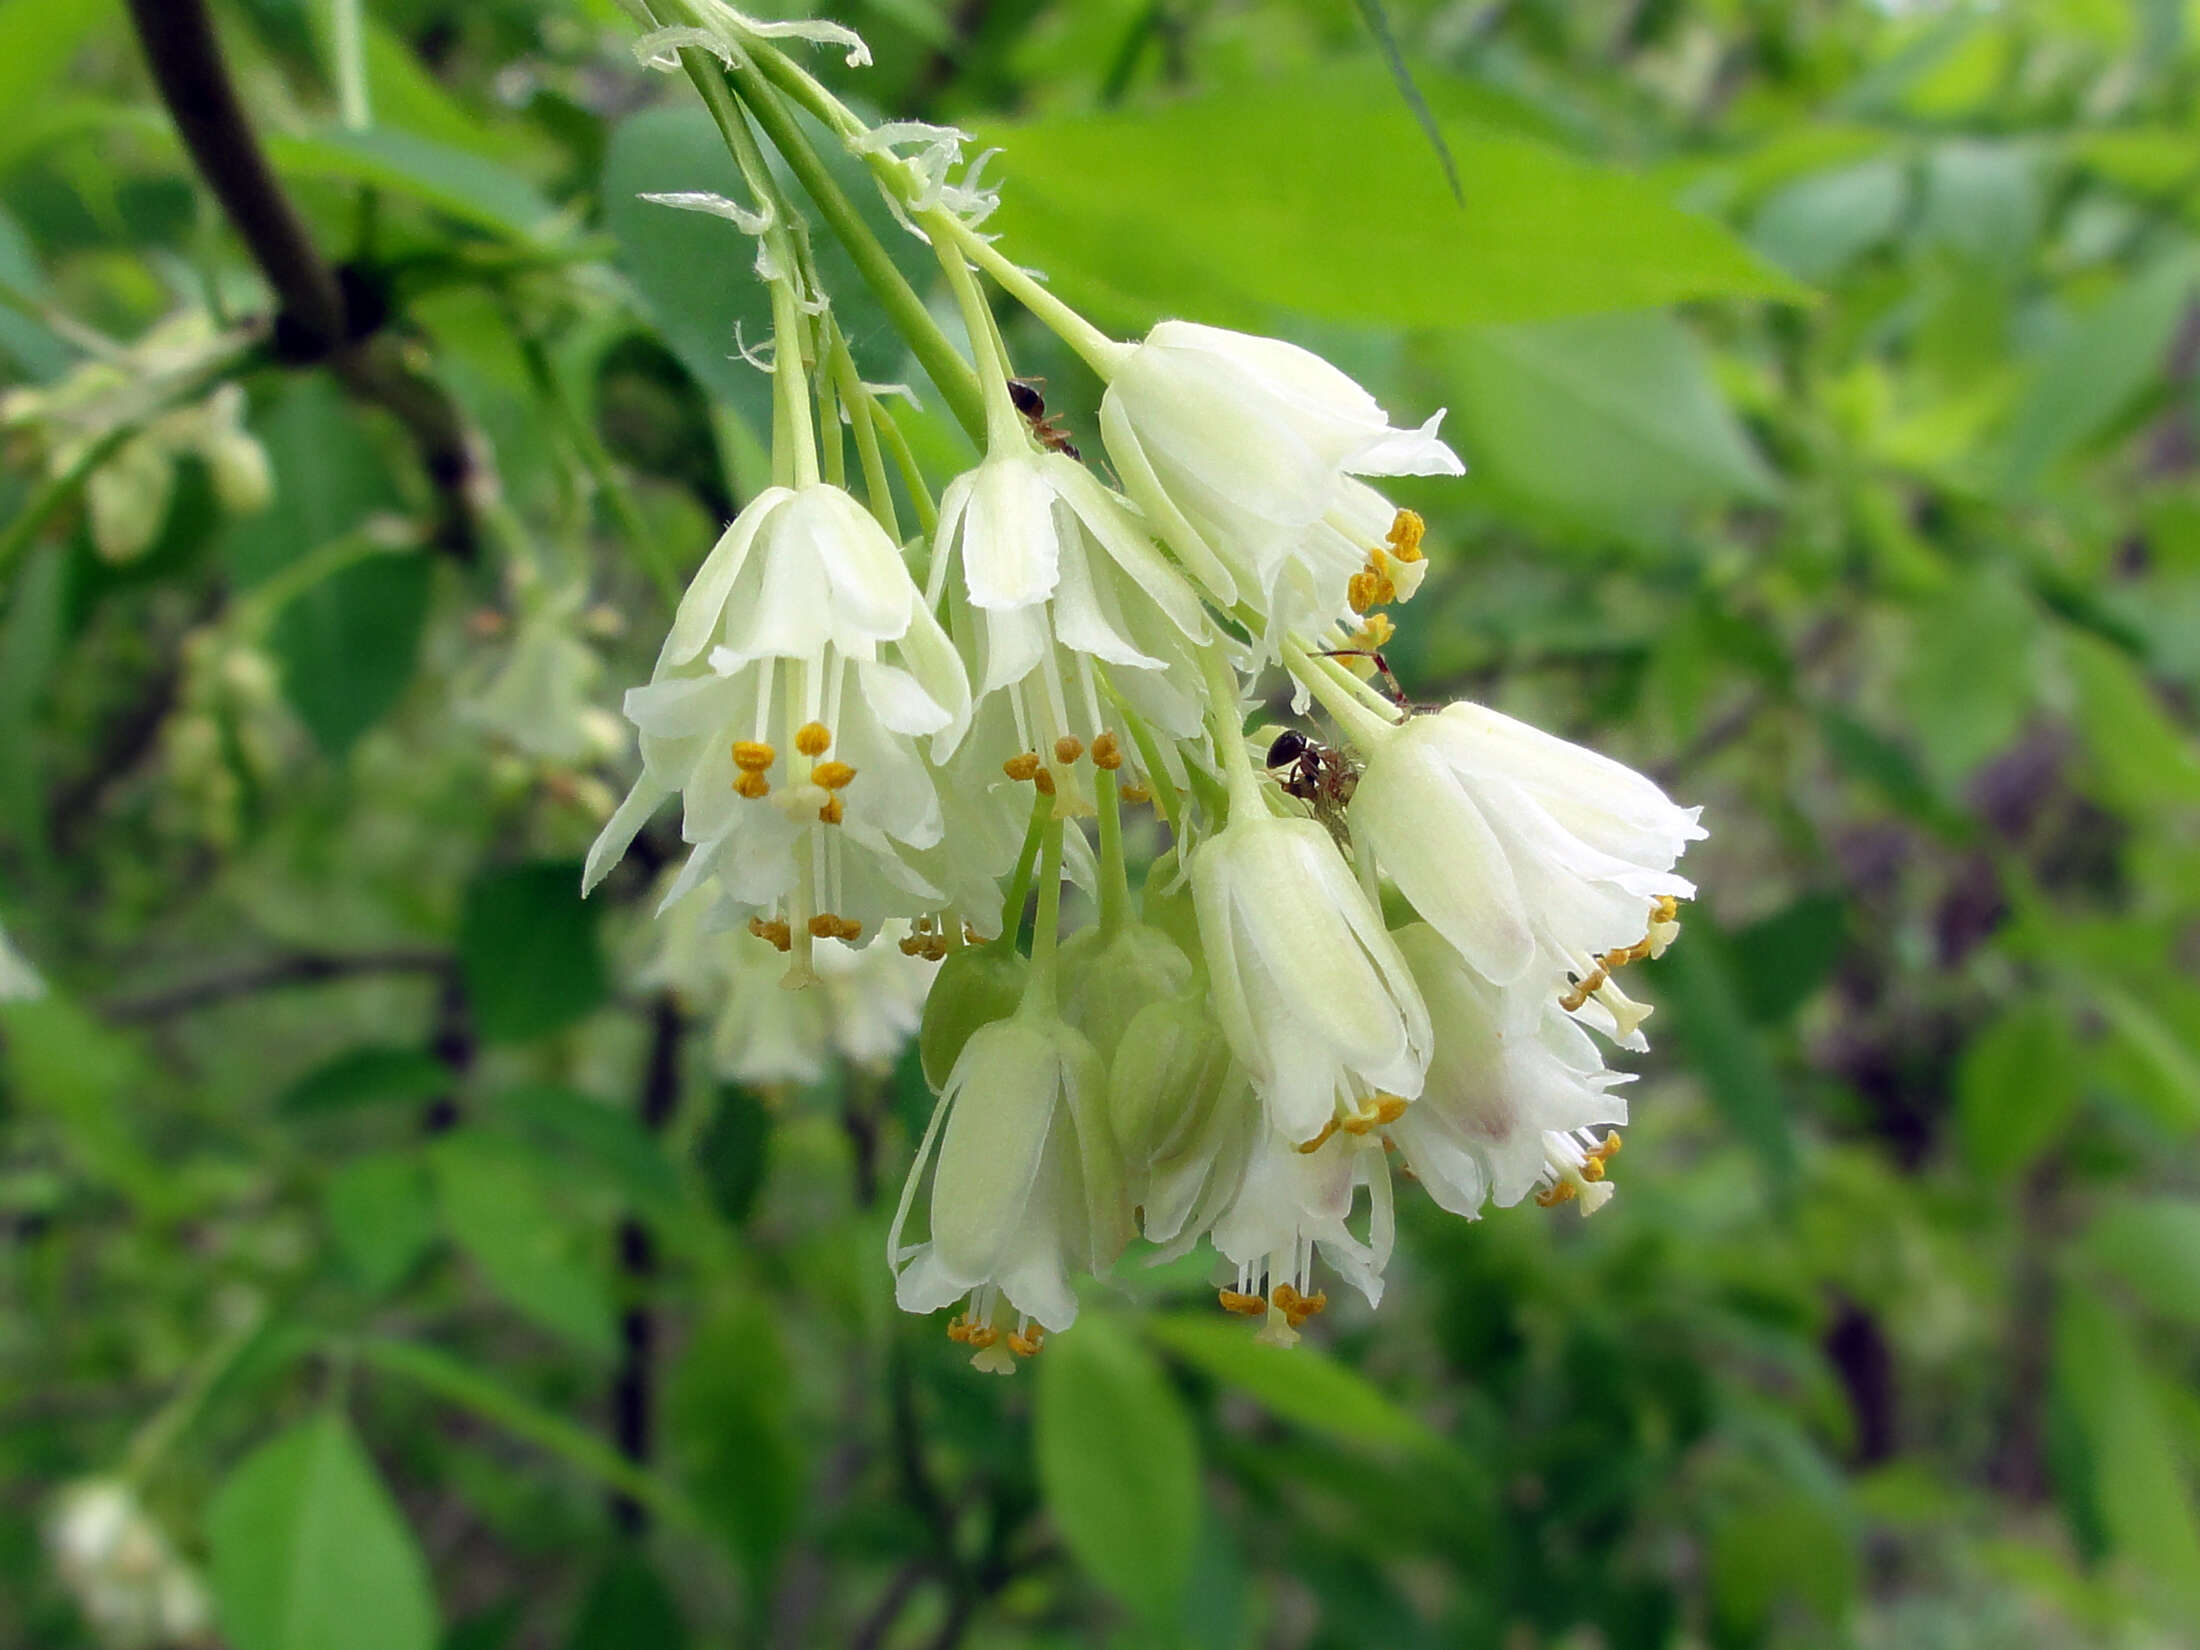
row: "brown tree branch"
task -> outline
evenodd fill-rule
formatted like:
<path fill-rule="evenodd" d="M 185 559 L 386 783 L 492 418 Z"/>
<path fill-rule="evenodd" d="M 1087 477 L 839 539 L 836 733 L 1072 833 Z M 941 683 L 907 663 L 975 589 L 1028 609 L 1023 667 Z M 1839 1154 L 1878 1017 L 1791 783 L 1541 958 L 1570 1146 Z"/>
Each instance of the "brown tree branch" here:
<path fill-rule="evenodd" d="M 407 367 L 392 336 L 379 330 L 374 306 L 355 302 L 339 272 L 325 261 L 266 160 L 224 63 L 205 0 L 130 0 L 131 15 L 156 86 L 200 174 L 216 196 L 278 300 L 275 344 L 279 355 L 299 365 L 326 360 L 353 396 L 386 409 L 404 426 L 444 507 L 438 541 L 463 555 L 473 548 L 476 491 L 494 485 L 487 463 L 451 400 L 438 385 Z"/>
<path fill-rule="evenodd" d="M 384 973 L 417 973 L 448 977 L 454 974 L 455 962 L 446 952 L 400 949 L 391 951 L 350 954 L 299 952 L 239 965 L 181 985 L 107 1003 L 101 1009 L 102 1017 L 119 1024 L 152 1023 L 201 1009 L 232 998 L 270 990 Z"/>

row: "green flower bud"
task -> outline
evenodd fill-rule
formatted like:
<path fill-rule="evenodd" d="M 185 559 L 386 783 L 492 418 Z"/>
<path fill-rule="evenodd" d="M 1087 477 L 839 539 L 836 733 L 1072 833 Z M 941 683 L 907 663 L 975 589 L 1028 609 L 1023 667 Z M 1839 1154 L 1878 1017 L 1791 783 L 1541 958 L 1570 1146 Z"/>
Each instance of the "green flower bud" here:
<path fill-rule="evenodd" d="M 1006 937 L 986 945 L 961 948 L 951 953 L 940 966 L 927 997 L 919 1033 L 919 1051 L 925 1079 L 935 1093 L 942 1091 L 973 1031 L 1013 1013 L 1023 995 L 1030 964 Z"/>
<path fill-rule="evenodd" d="M 1155 1002 L 1180 998 L 1190 990 L 1193 966 L 1179 944 L 1158 929 L 1132 922 L 1105 940 L 1098 929 L 1085 930 L 1063 945 L 1060 952 L 1061 999 L 1066 1019 L 1086 1036 L 1105 1062 L 1114 1059 L 1126 1028 L 1142 1009 Z"/>

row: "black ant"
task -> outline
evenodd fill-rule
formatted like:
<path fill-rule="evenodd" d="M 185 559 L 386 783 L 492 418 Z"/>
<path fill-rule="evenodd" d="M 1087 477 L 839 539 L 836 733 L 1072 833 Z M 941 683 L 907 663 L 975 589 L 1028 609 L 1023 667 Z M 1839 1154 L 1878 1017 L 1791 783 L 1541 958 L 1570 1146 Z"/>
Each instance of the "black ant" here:
<path fill-rule="evenodd" d="M 1036 385 L 1044 380 L 1035 381 L 1012 378 L 1006 381 L 1010 398 L 1018 413 L 1023 417 L 1042 446 L 1076 461 L 1081 461 L 1081 453 L 1061 428 L 1057 418 L 1048 416 L 1044 399 Z"/>
<path fill-rule="evenodd" d="M 1360 766 L 1341 750 L 1322 745 L 1299 730 L 1285 730 L 1274 739 L 1267 753 L 1266 766 L 1271 770 L 1285 770 L 1279 784 L 1286 793 L 1307 804 L 1311 812 L 1342 846 L 1349 846 L 1349 829 L 1345 820 L 1345 809 L 1356 790 L 1360 775 Z"/>

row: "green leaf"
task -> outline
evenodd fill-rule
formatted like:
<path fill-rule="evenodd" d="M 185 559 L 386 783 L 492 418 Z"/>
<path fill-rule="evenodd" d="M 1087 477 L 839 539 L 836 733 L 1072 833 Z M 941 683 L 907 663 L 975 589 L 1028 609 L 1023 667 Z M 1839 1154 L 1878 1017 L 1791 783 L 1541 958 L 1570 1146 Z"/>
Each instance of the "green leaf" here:
<path fill-rule="evenodd" d="M 49 984 L 47 995 L 35 1000 L 0 1003 L 0 1071 L 6 1078 L 5 1091 L 18 1105 L 47 1114 L 55 1122 L 62 1144 L 92 1182 L 111 1185 L 151 1211 L 167 1208 L 174 1198 L 173 1181 L 147 1153 L 133 1126 L 152 1076 L 148 1063 L 134 1042 L 106 1026 Z"/>
<path fill-rule="evenodd" d="M 1486 487 L 1569 525 L 1624 541 L 1656 545 L 1676 540 L 1691 513 L 1730 499 L 1767 499 L 1775 484 L 1721 397 L 1696 342 L 1676 320 L 1656 313 L 1582 317 L 1522 326 L 1470 328 L 1446 344 L 1443 355 L 1456 391 L 1454 441 L 1470 458 L 1470 487 Z"/>
<path fill-rule="evenodd" d="M 629 1201 L 658 1216 L 668 1215 L 680 1196 L 679 1179 L 658 1143 L 633 1114 L 569 1087 L 537 1082 L 509 1090 L 495 1098 L 490 1111 L 538 1137 L 562 1146 L 589 1162 L 606 1182 L 617 1186 Z"/>
<path fill-rule="evenodd" d="M 2081 1245 L 2089 1259 L 2116 1277 L 2150 1308 L 2183 1323 L 2200 1324 L 2200 1199 L 2160 1196 L 2147 1198 L 2127 1198 L 2110 1203 L 2087 1231 Z"/>
<path fill-rule="evenodd" d="M 486 158 L 386 126 L 357 131 L 332 127 L 311 135 L 271 134 L 264 139 L 272 163 L 282 175 L 364 185 L 410 198 L 480 228 L 508 238 L 525 239 L 543 232 L 553 212 L 548 202 L 523 177 Z"/>
<path fill-rule="evenodd" d="M 1966 1154 L 1983 1175 L 2005 1179 L 2017 1177 L 2047 1151 L 2072 1117 L 2081 1097 L 2083 1072 L 2075 1042 L 2056 1005 L 2044 997 L 2016 1003 L 1966 1048 L 1956 1076 L 1957 1124 Z"/>
<path fill-rule="evenodd" d="M 1925 198 L 1919 226 L 1921 234 L 1985 269 L 1999 271 L 2017 267 L 2037 234 L 2041 209 L 2035 153 L 2020 144 L 1958 138 L 1937 145 L 1927 159 Z"/>
<path fill-rule="evenodd" d="M 114 0 L 6 0 L 3 16 L 7 50 L 0 54 L 0 106 L 16 115 L 43 107 L 53 94 L 63 89 L 63 76 L 83 40 L 94 32 L 113 28 Z"/>
<path fill-rule="evenodd" d="M 2027 388 L 2018 403 L 2000 456 L 1999 487 L 2010 494 L 2028 493 L 2043 474 L 2108 429 L 2132 406 L 2147 387 L 2162 380 L 2171 342 L 2199 274 L 2192 255 L 2180 250 L 2134 277 L 2075 320 L 2032 370 Z"/>
<path fill-rule="evenodd" d="M 287 696 L 324 752 L 338 758 L 398 701 L 412 677 L 431 594 L 431 570 L 424 556 L 378 556 L 333 574 L 285 606 L 271 630 L 272 649 L 281 664 Z"/>
<path fill-rule="evenodd" d="M 2200 1126 L 2200 1057 L 2196 1057 L 2188 995 L 2186 1012 L 2173 1024 L 2163 1010 L 2175 1014 L 2175 1000 L 2168 983 L 2156 994 L 2168 1003 L 2150 1002 L 2099 974 L 2085 981 L 2093 1000 L 2116 1037 L 2119 1050 L 2128 1057 L 2113 1068 L 2130 1083 L 2129 1093 L 2165 1128 L 2182 1133 Z"/>
<path fill-rule="evenodd" d="M 2149 1588 L 2179 1601 L 2188 1612 L 2200 1608 L 2200 1528 L 2190 1491 L 2178 1472 L 2178 1455 L 2163 1418 L 2143 1356 L 2127 1325 L 2096 1297 L 2077 1287 L 2061 1291 L 2055 1329 L 2055 1391 L 2085 1440 L 2089 1496 L 2110 1542 Z"/>
<path fill-rule="evenodd" d="M 2064 636 L 2064 659 L 2076 692 L 2076 715 L 2090 761 L 2090 786 L 2101 799 L 2130 814 L 2145 816 L 2168 804 L 2200 804 L 2200 754 L 2191 735 L 2171 719 L 2150 683 L 2128 657 L 2100 639 L 2070 631 Z"/>
<path fill-rule="evenodd" d="M 1088 1311 L 1072 1331 L 1052 1338 L 1039 1364 L 1034 1444 L 1039 1482 L 1050 1515 L 1075 1556 L 1100 1582 L 1149 1621 L 1168 1622 L 1181 1606 L 1190 1573 L 1200 1509 L 1197 1445 L 1181 1400 L 1147 1349 L 1116 1321 Z"/>
<path fill-rule="evenodd" d="M 1669 1012 L 1695 1072 L 1737 1137 L 1757 1154 L 1777 1188 L 1791 1185 L 1796 1169 L 1795 1148 L 1787 1117 L 1788 1097 L 1757 1030 L 1750 1022 L 1724 940 L 1701 916 L 1690 919 L 1679 942 L 1646 972 L 1662 1012 Z"/>
<path fill-rule="evenodd" d="M 1909 188 L 1904 168 L 1897 160 L 1886 158 L 1806 177 L 1785 186 L 1766 200 L 1751 225 L 1750 241 L 1771 259 L 1808 281 L 1828 281 L 1892 232 L 1906 204 Z"/>
<path fill-rule="evenodd" d="M 736 1226 L 746 1223 L 769 1169 L 770 1117 L 752 1091 L 726 1084 L 717 1091 L 712 1116 L 698 1136 L 692 1149 L 711 1203 L 725 1220 Z"/>
<path fill-rule="evenodd" d="M 72 360 L 71 353 L 47 327 L 7 302 L 0 299 L 0 351 L 13 358 L 27 378 L 34 381 L 50 380 L 66 370 Z M 44 281 L 33 248 L 12 217 L 0 211 L 0 280 L 20 294 L 35 295 L 44 291 Z"/>
<path fill-rule="evenodd" d="M 688 1640 L 675 1600 L 654 1568 L 636 1552 L 616 1550 L 584 1599 L 568 1643 L 568 1650 L 679 1650 Z"/>
<path fill-rule="evenodd" d="M 432 1650 L 437 1638 L 436 1608 L 425 1563 L 396 1505 L 341 1414 L 330 1410 L 279 1435 L 242 1462 L 218 1491 L 208 1514 L 209 1576 L 223 1631 L 235 1650 Z"/>
<path fill-rule="evenodd" d="M 424 556 L 376 555 L 311 584 L 277 613 L 269 637 L 289 700 L 325 752 L 339 757 L 400 698 L 412 675 L 431 591 L 431 571 Z M 378 453 L 327 374 L 294 383 L 254 426 L 267 449 L 277 485 L 271 508 L 228 525 L 223 550 L 240 587 L 256 586 L 316 549 L 356 532 L 372 513 L 402 509 L 402 499 Z"/>
<path fill-rule="evenodd" d="M 471 1257 L 492 1289 L 526 1316 L 592 1354 L 607 1358 L 617 1347 L 617 1331 L 602 1256 L 577 1252 L 594 1234 L 578 1229 L 548 1195 L 542 1165 L 506 1142 L 464 1131 L 437 1140 L 430 1154 L 445 1229 Z"/>
<path fill-rule="evenodd" d="M 2014 740 L 2031 708 L 2038 674 L 2031 655 L 2041 626 L 2036 608 L 2013 581 L 1989 569 L 1958 578 L 1939 598 L 1924 605 L 1914 618 L 1915 632 L 1900 686 L 1926 767 L 1944 793 L 1955 793 L 1979 764 Z"/>
<path fill-rule="evenodd" d="M 666 1459 L 702 1513 L 724 1535 L 755 1577 L 764 1575 L 801 1514 L 806 1468 L 790 1415 L 790 1371 L 795 1365 L 770 1301 L 744 1295 L 719 1306 L 698 1327 L 665 1385 Z"/>
<path fill-rule="evenodd" d="M 538 862 L 482 872 L 468 888 L 460 923 L 458 947 L 462 975 L 476 1029 L 486 1041 L 523 1041 L 561 1029 L 596 1008 L 608 994 L 608 979 L 597 936 L 596 911 L 581 900 L 579 865 L 565 862 Z"/>
<path fill-rule="evenodd" d="M 981 127 L 981 142 L 1002 147 L 1007 186 L 993 223 L 1019 260 L 1045 267 L 1065 299 L 1131 329 L 1173 312 L 1227 325 L 1263 326 L 1278 307 L 1332 320 L 1436 328 L 1643 308 L 1706 295 L 1800 298 L 1803 290 L 1760 261 L 1719 224 L 1683 212 L 1652 182 L 1585 164 L 1529 139 L 1450 119 L 1440 124 L 1469 190 L 1464 211 L 1425 159 L 1412 115 L 1377 88 L 1332 84 L 1327 79 L 1251 84 L 1138 112 L 1066 116 Z"/>
<path fill-rule="evenodd" d="M 413 1272 L 439 1235 L 435 1203 L 427 1170 L 416 1154 L 386 1151 L 358 1158 L 335 1170 L 324 1191 L 323 1212 L 334 1246 L 363 1288 L 371 1295 L 383 1295 L 400 1284 Z"/>
<path fill-rule="evenodd" d="M 1754 1022 L 1773 1026 L 1789 1018 L 1821 987 L 1838 962 L 1846 940 L 1847 904 L 1838 894 L 1808 895 L 1783 909 L 1735 932 L 1731 938 L 1734 977 L 1743 1007 Z"/>
<path fill-rule="evenodd" d="M 1259 1341 L 1245 1323 L 1201 1316 L 1170 1314 L 1151 1317 L 1144 1325 L 1147 1335 L 1169 1353 L 1211 1377 L 1246 1394 L 1277 1417 L 1352 1445 L 1443 1456 L 1451 1446 L 1361 1375 L 1307 1344 L 1288 1349 Z"/>
<path fill-rule="evenodd" d="M 302 1076 L 279 1096 L 274 1109 L 285 1116 L 314 1116 L 383 1104 L 407 1104 L 428 1100 L 451 1089 L 456 1079 L 451 1067 L 422 1050 L 367 1044 L 336 1056 Z"/>
<path fill-rule="evenodd" d="M 1900 813 L 1948 837 L 1960 836 L 1968 823 L 1947 806 L 1923 777 L 1908 752 L 1874 728 L 1830 705 L 1817 711 L 1817 728 L 1827 750 L 1840 767 L 1871 786 Z"/>

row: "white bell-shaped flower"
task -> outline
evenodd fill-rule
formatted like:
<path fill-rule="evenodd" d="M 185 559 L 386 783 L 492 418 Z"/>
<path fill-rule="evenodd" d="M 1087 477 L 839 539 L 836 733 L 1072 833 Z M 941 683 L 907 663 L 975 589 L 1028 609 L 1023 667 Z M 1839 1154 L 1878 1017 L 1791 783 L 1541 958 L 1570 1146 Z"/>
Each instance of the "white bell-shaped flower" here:
<path fill-rule="evenodd" d="M 1096 682 L 1097 671 L 1138 714 L 1174 738 L 1197 733 L 1204 701 L 1193 650 L 1207 641 L 1208 625 L 1197 593 L 1163 556 L 1127 505 L 1067 456 L 1004 441 L 945 491 L 926 597 L 929 606 L 946 611 L 981 705 L 997 695 L 1009 708 L 1006 722 L 980 720 L 977 757 L 994 768 L 1022 754 L 1049 770 L 1061 815 L 1090 812 L 1089 785 L 1077 761 L 1120 724 Z"/>
<path fill-rule="evenodd" d="M 707 558 L 681 602 L 650 683 L 627 694 L 625 711 L 640 731 L 644 773 L 590 851 L 583 887 L 600 880 L 659 802 L 676 791 L 683 800 L 683 838 L 696 847 L 670 898 L 715 875 L 736 905 L 778 925 L 800 952 L 810 936 L 853 939 L 888 915 L 922 912 L 942 897 L 906 857 L 941 840 L 939 796 L 917 741 L 928 736 L 934 760 L 950 752 L 968 725 L 968 685 L 951 643 L 924 605 L 892 541 L 855 499 L 838 487 L 770 488 L 751 501 Z"/>
<path fill-rule="evenodd" d="M 1234 1199 L 1212 1228 L 1213 1245 L 1237 1268 L 1236 1286 L 1221 1291 L 1225 1310 L 1265 1319 L 1259 1339 L 1294 1345 L 1300 1325 L 1328 1304 L 1312 1273 L 1316 1257 L 1356 1287 L 1372 1306 L 1380 1302 L 1384 1270 L 1394 1245 L 1395 1219 L 1390 1176 L 1380 1142 L 1365 1135 L 1336 1134 L 1311 1150 L 1272 1129 L 1263 1129 L 1255 1142 Z M 1352 1231 L 1360 1187 L 1369 1191 L 1365 1236 Z"/>
<path fill-rule="evenodd" d="M 1353 819 L 1386 872 L 1414 907 L 1484 979 L 1501 986 L 1524 981 L 1559 992 L 1568 973 L 1595 995 L 1618 1037 L 1629 1037 L 1641 1013 L 1610 986 L 1607 959 L 1657 941 L 1656 924 L 1671 921 L 1672 902 L 1693 894 L 1692 884 L 1671 870 L 1689 842 L 1705 836 L 1696 808 L 1679 808 L 1650 779 L 1610 759 L 1479 705 L 1462 701 L 1391 727 L 1370 716 L 1355 728 L 1366 762 L 1351 803 Z"/>
<path fill-rule="evenodd" d="M 1141 344 L 1124 347 L 1111 367 L 1101 415 L 1102 438 L 1127 490 L 1184 564 L 1221 603 L 1258 602 L 1271 612 L 1307 601 L 1301 583 L 1318 587 L 1312 606 L 1289 621 L 1325 622 L 1345 601 L 1344 581 L 1381 542 L 1393 518 L 1387 507 L 1370 508 L 1371 491 L 1350 483 L 1350 476 L 1459 475 L 1465 467 L 1437 434 L 1441 412 L 1417 429 L 1398 430 L 1366 389 L 1316 355 L 1287 342 L 1179 321 L 1155 325 Z"/>
<path fill-rule="evenodd" d="M 1618 1138 L 1588 1132 L 1627 1121 L 1626 1100 L 1610 1091 L 1633 1076 L 1607 1070 L 1593 1040 L 1549 997 L 1530 998 L 1492 985 L 1464 964 L 1448 940 L 1427 924 L 1412 924 L 1394 936 L 1424 994 L 1435 1030 L 1435 1045 L 1421 1096 L 1383 1129 L 1433 1199 L 1449 1212 L 1474 1219 L 1488 1201 L 1508 1208 L 1535 1191 L 1547 1203 L 1578 1196 L 1586 1214 L 1610 1196 L 1602 1165 Z"/>
<path fill-rule="evenodd" d="M 1105 1114 L 1105 1076 L 1090 1043 L 1055 1014 L 1026 1010 L 973 1031 L 954 1065 L 905 1186 L 887 1243 L 900 1307 L 926 1314 L 968 1297 L 967 1309 L 950 1328 L 950 1336 L 973 1346 L 976 1367 L 1006 1373 L 1040 1346 L 1033 1324 L 1055 1332 L 1069 1327 L 1077 1312 L 1073 1273 L 1106 1270 L 1129 1238 L 1130 1218 L 1119 1157 Z M 929 1238 L 905 1247 L 902 1232 L 928 1178 Z M 998 1322 L 1004 1302 L 1017 1319 L 1005 1332 Z"/>
<path fill-rule="evenodd" d="M 1267 1106 L 1270 1125 L 1295 1141 L 1314 1139 L 1339 1121 L 1419 1093 L 1431 1043 L 1429 1019 L 1418 989 L 1384 926 L 1325 828 L 1311 820 L 1250 815 L 1238 808 L 1225 829 L 1193 852 L 1189 872 L 1216 1016 L 1227 1041 Z"/>

